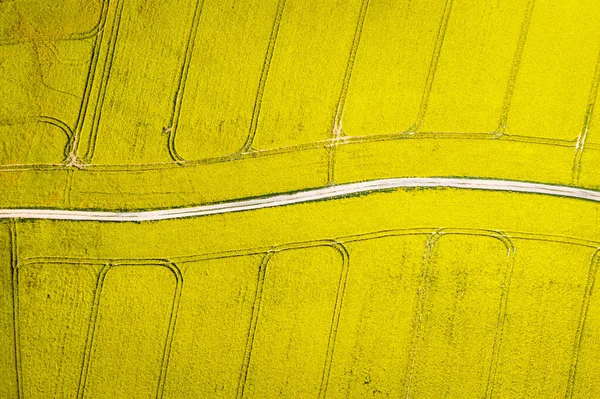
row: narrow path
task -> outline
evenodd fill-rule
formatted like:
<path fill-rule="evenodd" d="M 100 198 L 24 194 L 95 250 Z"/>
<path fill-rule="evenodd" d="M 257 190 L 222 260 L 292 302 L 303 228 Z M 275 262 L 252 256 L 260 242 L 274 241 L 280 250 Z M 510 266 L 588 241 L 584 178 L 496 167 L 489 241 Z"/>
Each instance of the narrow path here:
<path fill-rule="evenodd" d="M 440 187 L 466 189 L 527 193 L 566 197 L 600 202 L 600 191 L 596 191 L 572 187 L 516 181 L 484 179 L 452 178 L 392 178 L 338 185 L 285 194 L 279 194 L 265 197 L 232 201 L 216 204 L 193 207 L 130 212 L 84 211 L 44 209 L 0 209 L 0 219 L 39 219 L 62 220 L 130 222 L 153 221 L 203 216 L 282 206 L 313 201 L 340 198 L 355 194 L 402 188 L 436 188 Z"/>

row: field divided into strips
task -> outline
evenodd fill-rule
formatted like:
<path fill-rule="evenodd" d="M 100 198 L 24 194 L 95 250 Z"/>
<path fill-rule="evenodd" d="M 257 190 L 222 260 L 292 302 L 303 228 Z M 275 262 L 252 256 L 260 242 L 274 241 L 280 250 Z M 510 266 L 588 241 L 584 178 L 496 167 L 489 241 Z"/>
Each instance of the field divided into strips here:
<path fill-rule="evenodd" d="M 67 1 L 16 1 L 3 3 L 0 36 L 0 96 L 0 174 L 4 194 L 0 198 L 0 207 L 40 207 L 117 210 L 180 207 L 384 178 L 419 177 L 465 177 L 527 181 L 600 189 L 596 165 L 600 154 L 598 112 L 594 112 L 599 82 L 600 27 L 595 22 L 600 12 L 598 1 L 538 0 L 487 2 L 464 0 L 404 1 L 362 0 L 344 1 L 269 0 L 149 2 L 145 0 Z"/>
<path fill-rule="evenodd" d="M 600 333 L 600 304 L 596 298 L 599 238 L 596 202 L 520 193 L 481 192 L 464 189 L 381 192 L 363 196 L 195 218 L 136 223 L 37 220 L 1 221 L 0 300 L 2 396 L 33 398 L 62 397 L 359 397 L 382 396 L 421 398 L 441 397 L 480 398 L 563 397 L 600 398 L 600 384 L 596 378 Z"/>
<path fill-rule="evenodd" d="M 89 0 L 17 0 L 0 2 L 0 398 L 305 398 L 391 397 L 414 398 L 600 398 L 600 305 L 596 283 L 600 243 L 600 112 L 595 108 L 600 77 L 600 3 L 596 0 L 402 0 Z"/>

